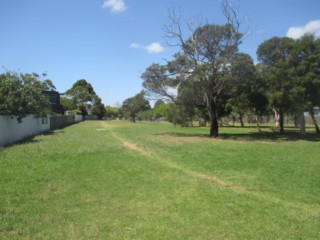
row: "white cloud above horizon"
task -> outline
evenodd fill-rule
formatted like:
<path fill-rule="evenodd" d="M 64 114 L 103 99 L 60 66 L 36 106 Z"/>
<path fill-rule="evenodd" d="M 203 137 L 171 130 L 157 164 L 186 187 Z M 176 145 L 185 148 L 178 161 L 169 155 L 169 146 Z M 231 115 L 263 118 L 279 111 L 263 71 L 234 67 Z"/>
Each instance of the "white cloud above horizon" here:
<path fill-rule="evenodd" d="M 314 20 L 309 22 L 305 25 L 304 26 L 300 26 L 290 27 L 287 32 L 286 36 L 294 39 L 298 39 L 302 37 L 304 35 L 308 33 L 313 34 L 317 37 L 320 37 L 320 19 L 316 20 Z"/>
<path fill-rule="evenodd" d="M 133 43 L 129 46 L 131 47 L 129 48 L 140 49 L 144 50 L 151 54 L 156 54 L 164 51 L 164 47 L 159 43 L 158 42 L 154 42 L 148 45 L 141 45 L 137 43 Z"/>
<path fill-rule="evenodd" d="M 112 12 L 119 13 L 124 11 L 128 8 L 127 7 L 124 1 L 122 0 L 104 0 L 104 2 L 102 6 L 103 9 L 110 8 Z"/>

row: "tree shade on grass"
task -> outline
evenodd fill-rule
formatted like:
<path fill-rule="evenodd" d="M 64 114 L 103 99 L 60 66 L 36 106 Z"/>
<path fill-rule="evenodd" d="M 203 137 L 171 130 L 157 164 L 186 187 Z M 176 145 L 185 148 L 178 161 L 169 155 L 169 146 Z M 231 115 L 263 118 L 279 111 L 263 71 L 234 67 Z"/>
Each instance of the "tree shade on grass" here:
<path fill-rule="evenodd" d="M 7 239 L 319 239 L 320 213 L 320 187 L 319 176 L 320 162 L 318 157 L 319 139 L 309 138 L 302 140 L 285 135 L 280 138 L 266 134 L 252 134 L 253 128 L 221 128 L 220 139 L 212 140 L 207 137 L 208 128 L 182 128 L 163 123 L 138 123 L 134 125 L 124 121 L 101 122 L 91 121 L 71 126 L 48 135 L 39 136 L 30 141 L 0 150 L 0 239 Z"/>

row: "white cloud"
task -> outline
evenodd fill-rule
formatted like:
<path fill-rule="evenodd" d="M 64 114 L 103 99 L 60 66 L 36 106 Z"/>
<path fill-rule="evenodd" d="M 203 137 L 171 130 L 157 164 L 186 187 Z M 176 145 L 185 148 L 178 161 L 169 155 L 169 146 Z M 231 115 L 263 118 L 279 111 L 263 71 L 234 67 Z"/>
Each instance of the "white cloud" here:
<path fill-rule="evenodd" d="M 138 49 L 142 49 L 148 52 L 149 53 L 154 54 L 159 53 L 163 51 L 164 51 L 164 47 L 159 43 L 157 42 L 153 42 L 155 43 L 152 43 L 148 45 L 144 46 L 137 43 L 132 43 L 130 46 L 130 48 Z"/>
<path fill-rule="evenodd" d="M 105 0 L 102 6 L 102 8 L 111 8 L 112 11 L 118 13 L 125 11 L 127 7 L 123 0 Z"/>
<path fill-rule="evenodd" d="M 153 42 L 155 43 L 150 43 L 152 44 L 148 45 L 145 47 L 148 52 L 151 53 L 159 53 L 163 51 L 164 51 L 164 47 L 159 43 L 157 42 Z"/>
<path fill-rule="evenodd" d="M 294 39 L 298 39 L 307 33 L 315 34 L 315 36 L 320 37 L 320 20 L 315 20 L 311 21 L 304 26 L 290 27 L 288 31 L 287 32 L 286 36 Z"/>

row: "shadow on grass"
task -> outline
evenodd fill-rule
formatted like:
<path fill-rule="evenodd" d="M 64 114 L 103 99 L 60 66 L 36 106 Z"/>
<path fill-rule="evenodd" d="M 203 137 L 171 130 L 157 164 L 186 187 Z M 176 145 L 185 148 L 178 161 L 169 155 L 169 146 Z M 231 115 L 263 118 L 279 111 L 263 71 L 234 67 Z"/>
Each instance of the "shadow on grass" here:
<path fill-rule="evenodd" d="M 295 132 L 290 132 L 288 131 L 283 134 L 272 132 L 252 132 L 246 133 L 232 134 L 228 134 L 224 133 L 219 135 L 219 138 L 225 140 L 232 140 L 253 141 L 299 141 L 299 140 L 315 142 L 320 141 L 320 136 L 317 135 L 312 133 L 308 133 L 304 136 L 301 136 L 299 133 Z"/>
<path fill-rule="evenodd" d="M 37 135 L 38 136 L 42 136 L 41 135 L 45 136 L 54 135 L 62 134 L 65 132 L 60 130 L 56 131 L 57 130 L 51 131 L 52 130 L 48 131 L 38 134 L 34 136 L 32 136 L 26 137 L 16 142 L 3 146 L 2 147 L 2 148 L 6 148 L 17 145 L 32 144 L 38 143 L 42 141 L 41 140 L 37 138 L 36 140 Z"/>
<path fill-rule="evenodd" d="M 43 136 L 52 135 L 64 134 L 66 132 L 61 130 L 61 129 L 55 129 L 57 130 L 52 130 L 44 132 L 38 135 L 45 135 Z"/>
<path fill-rule="evenodd" d="M 313 133 L 308 133 L 304 136 L 301 136 L 297 131 L 293 130 L 287 130 L 284 135 L 276 132 L 265 131 L 259 132 L 236 133 L 220 133 L 218 139 L 223 140 L 227 140 L 250 141 L 297 141 L 301 140 L 305 141 L 318 142 L 320 141 L 320 136 Z M 175 137 L 188 137 L 190 138 L 195 137 L 199 138 L 210 139 L 209 134 L 201 133 L 191 133 L 171 132 L 167 132 L 162 134 L 157 135 L 167 135 Z"/>

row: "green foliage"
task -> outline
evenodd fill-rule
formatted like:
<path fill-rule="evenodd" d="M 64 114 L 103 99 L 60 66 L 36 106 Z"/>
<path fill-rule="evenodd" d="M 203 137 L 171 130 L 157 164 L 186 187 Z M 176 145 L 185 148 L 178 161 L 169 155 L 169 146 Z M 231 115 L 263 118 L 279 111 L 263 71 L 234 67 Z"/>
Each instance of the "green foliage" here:
<path fill-rule="evenodd" d="M 159 102 L 159 101 L 155 103 L 155 105 L 153 109 L 153 117 L 156 119 L 164 118 L 167 119 L 169 118 L 170 110 L 170 104 L 162 102 Z"/>
<path fill-rule="evenodd" d="M 151 121 L 155 120 L 154 116 L 154 112 L 153 109 L 149 109 L 147 110 L 141 111 L 136 114 L 136 115 L 138 119 L 138 120 L 143 121 Z"/>
<path fill-rule="evenodd" d="M 99 120 L 102 120 L 104 117 L 106 113 L 106 110 L 104 104 L 102 103 L 100 98 L 98 98 L 96 102 L 93 105 L 91 110 L 92 112 L 92 114 L 97 116 Z"/>
<path fill-rule="evenodd" d="M 120 114 L 120 109 L 116 107 L 108 106 L 105 107 L 106 111 L 106 114 L 105 114 L 107 118 L 115 119 L 119 117 L 121 116 L 119 116 Z"/>
<path fill-rule="evenodd" d="M 63 104 L 64 109 L 67 111 L 76 110 L 77 108 L 77 107 L 72 99 L 67 97 L 60 97 L 60 102 L 62 106 Z"/>
<path fill-rule="evenodd" d="M 139 120 L 145 120 L 149 121 L 160 120 L 170 120 L 170 118 L 171 104 L 165 103 L 161 100 L 159 100 L 155 103 L 154 108 L 145 110 L 138 113 L 137 116 Z"/>
<path fill-rule="evenodd" d="M 255 115 L 260 116 L 266 113 L 268 104 L 267 97 L 265 96 L 266 86 L 263 78 L 259 78 L 257 71 L 252 59 L 249 55 L 242 53 L 238 53 L 233 57 L 231 64 L 231 73 L 232 83 L 230 87 L 229 97 L 228 103 L 231 107 L 233 116 L 239 116 L 240 120 L 247 113 L 251 113 Z"/>
<path fill-rule="evenodd" d="M 51 91 L 55 91 L 56 89 L 56 88 L 53 83 L 50 79 L 47 79 L 43 81 L 44 89 L 42 90 Z M 42 75 L 45 76 L 47 75 Z"/>
<path fill-rule="evenodd" d="M 309 111 L 315 107 L 320 105 L 320 66 L 320 39 L 316 39 L 314 35 L 306 35 L 296 41 L 290 57 L 290 63 L 292 67 L 292 74 L 294 77 L 294 83 L 301 88 L 296 91 L 297 99 L 299 96 L 304 103 L 305 108 Z"/>
<path fill-rule="evenodd" d="M 143 85 L 148 91 L 153 93 L 157 96 L 167 97 L 177 104 L 176 109 L 176 114 L 182 114 L 178 118 L 184 123 L 192 120 L 196 112 L 196 106 L 204 106 L 211 121 L 211 126 L 210 135 L 214 137 L 218 137 L 218 125 L 217 120 L 228 112 L 225 99 L 228 94 L 229 79 L 228 74 L 230 61 L 237 52 L 241 35 L 233 25 L 228 23 L 224 25 L 210 24 L 199 26 L 194 30 L 189 38 L 184 40 L 181 32 L 170 32 L 171 37 L 179 39 L 180 52 L 174 55 L 174 60 L 169 62 L 164 67 L 156 64 L 151 65 L 142 75 L 144 81 Z M 178 91 L 178 97 L 174 98 L 167 93 L 174 86 Z M 180 22 L 173 22 L 177 29 L 180 29 Z"/>
<path fill-rule="evenodd" d="M 280 133 L 284 134 L 284 114 L 290 111 L 290 107 L 292 107 L 295 102 L 294 95 L 291 94 L 294 87 L 292 76 L 289 71 L 291 71 L 289 62 L 290 54 L 293 48 L 294 44 L 294 40 L 286 37 L 281 38 L 277 37 L 274 37 L 262 43 L 258 48 L 257 52 L 258 58 L 261 62 L 264 67 L 263 70 L 263 75 L 267 80 L 268 87 L 267 92 L 268 100 L 271 108 L 273 108 L 276 113 L 279 114 L 279 121 Z"/>
<path fill-rule="evenodd" d="M 316 130 L 320 134 L 314 114 L 314 108 L 320 106 L 320 40 L 311 35 L 305 35 L 300 39 L 296 40 L 285 37 L 274 37 L 262 43 L 257 49 L 257 53 L 260 63 L 255 66 L 250 56 L 238 52 L 237 47 L 241 35 L 228 24 L 224 25 L 206 24 L 197 28 L 186 41 L 180 31 L 180 23 L 173 21 L 173 28 L 167 29 L 173 38 L 177 38 L 180 46 L 180 51 L 174 55 L 174 59 L 165 65 L 153 64 L 142 74 L 144 88 L 154 97 L 170 99 L 175 105 L 171 110 L 171 120 L 187 127 L 195 119 L 210 119 L 210 136 L 218 137 L 218 119 L 228 115 L 241 118 L 246 114 L 254 114 L 258 122 L 258 117 L 275 111 L 277 123 L 282 134 L 284 133 L 284 115 L 290 115 L 299 116 L 299 127 L 303 133 L 304 120 L 303 112 L 310 111 Z"/>
<path fill-rule="evenodd" d="M 287 61 L 291 50 L 293 46 L 294 40 L 290 38 L 286 37 L 273 37 L 259 45 L 257 52 L 258 59 L 263 65 L 268 66 L 274 66 L 282 63 Z"/>
<path fill-rule="evenodd" d="M 39 79 L 39 75 L 35 74 L 24 74 L 20 73 L 20 74 L 8 71 L 6 73 L 0 74 L 0 115 L 8 115 L 16 117 L 19 123 L 25 117 L 29 114 L 34 114 L 40 116 L 50 112 L 50 104 L 46 97 L 42 94 L 42 90 L 47 89 L 48 81 L 43 82 Z"/>
<path fill-rule="evenodd" d="M 141 91 L 143 92 L 141 92 L 133 97 L 127 99 L 123 102 L 122 107 L 123 112 L 125 113 L 131 118 L 132 122 L 135 122 L 136 116 L 139 112 L 147 110 L 151 108 L 148 100 L 145 99 L 145 92 Z"/>
<path fill-rule="evenodd" d="M 66 93 L 73 101 L 76 106 L 78 106 L 79 110 L 80 110 L 82 115 L 84 116 L 88 115 L 88 111 L 89 105 L 90 105 L 94 104 L 98 97 L 95 92 L 91 84 L 89 83 L 84 79 L 81 79 L 76 82 L 73 85 L 70 89 L 66 91 Z"/>
<path fill-rule="evenodd" d="M 262 64 L 262 73 L 268 83 L 267 93 L 268 99 L 271 106 L 280 116 L 280 132 L 284 133 L 283 120 L 283 116 L 286 112 L 302 116 L 304 111 L 308 111 L 313 112 L 313 108 L 320 105 L 319 95 L 320 93 L 320 78 L 319 73 L 320 61 L 320 40 L 311 35 L 304 35 L 301 39 L 295 40 L 287 38 L 281 38 L 275 37 L 268 40 L 260 45 L 257 52 L 258 57 Z M 304 122 L 302 117 L 302 121 L 299 125 L 302 130 Z"/>
<path fill-rule="evenodd" d="M 266 41 L 259 46 L 257 52 L 258 58 L 265 67 L 264 72 L 264 76 L 268 81 L 268 91 L 269 101 L 272 107 L 279 109 L 278 111 L 284 111 L 288 110 L 291 104 L 290 99 L 290 92 L 291 87 L 293 87 L 290 73 L 289 56 L 294 44 L 294 40 L 286 37 L 282 38 L 275 37 Z"/>
<path fill-rule="evenodd" d="M 175 79 L 169 78 L 170 74 L 168 66 L 162 66 L 158 64 L 151 64 L 141 76 L 141 77 L 144 81 L 142 86 L 148 91 L 146 92 L 149 96 L 153 96 L 154 98 L 163 99 L 168 99 L 173 102 L 175 101 L 175 94 L 171 93 L 170 90 L 174 87 L 176 87 L 179 82 L 175 81 Z"/>

